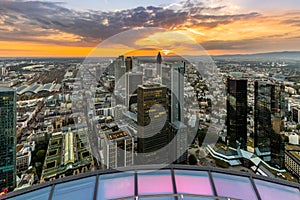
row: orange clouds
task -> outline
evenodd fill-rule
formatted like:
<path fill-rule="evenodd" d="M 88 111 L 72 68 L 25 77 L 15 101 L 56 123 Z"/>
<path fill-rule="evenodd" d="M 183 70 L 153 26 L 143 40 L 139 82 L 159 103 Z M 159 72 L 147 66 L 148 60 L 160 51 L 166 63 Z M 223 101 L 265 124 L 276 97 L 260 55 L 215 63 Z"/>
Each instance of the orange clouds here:
<path fill-rule="evenodd" d="M 42 56 L 49 57 L 78 57 L 85 56 L 89 54 L 93 48 L 91 47 L 83 47 L 61 46 L 50 44 L 40 43 L 24 42 L 4 41 L 0 41 L 0 56 L 3 57 L 44 57 Z"/>
<path fill-rule="evenodd" d="M 145 31 L 138 35 L 128 35 L 120 40 L 97 49 L 93 51 L 92 56 L 115 56 L 138 49 L 143 49 L 144 54 L 149 54 L 150 49 L 170 50 L 180 54 L 190 54 L 197 55 L 206 51 L 194 44 L 200 44 L 211 54 L 253 53 L 267 51 L 300 50 L 300 11 L 285 13 L 262 13 L 242 11 L 237 4 L 223 6 L 223 1 L 212 1 L 208 4 L 201 3 L 185 7 L 180 10 L 165 9 L 156 7 L 131 9 L 117 12 L 81 12 L 68 9 L 54 3 L 28 2 L 12 2 L 0 3 L 4 13 L 0 16 L 0 56 L 5 57 L 10 56 L 14 57 L 25 56 L 56 56 L 83 57 L 88 55 L 99 42 L 123 31 L 131 29 L 142 30 L 144 26 L 163 27 L 168 31 Z M 235 2 L 241 2 L 238 0 L 231 0 Z"/>

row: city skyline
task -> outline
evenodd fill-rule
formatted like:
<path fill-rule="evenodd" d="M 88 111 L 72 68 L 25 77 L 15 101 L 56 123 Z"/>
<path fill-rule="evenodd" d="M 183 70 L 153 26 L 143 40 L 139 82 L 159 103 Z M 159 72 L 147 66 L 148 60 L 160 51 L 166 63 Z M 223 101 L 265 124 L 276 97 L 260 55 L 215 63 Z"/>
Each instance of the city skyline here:
<path fill-rule="evenodd" d="M 299 182 L 299 161 L 297 157 L 299 150 L 299 136 L 300 124 L 294 116 L 299 115 L 298 110 L 300 104 L 298 83 L 299 69 L 294 67 L 294 62 L 286 61 L 240 61 L 239 65 L 235 61 L 215 60 L 217 70 L 197 71 L 197 67 L 203 67 L 204 63 L 200 61 L 191 62 L 181 57 L 166 57 L 159 52 L 155 58 L 121 55 L 113 61 L 109 58 L 91 59 L 88 65 L 81 65 L 81 59 L 71 58 L 58 59 L 54 58 L 36 59 L 3 59 L 4 65 L 1 70 L 2 76 L 2 83 L 15 89 L 17 122 L 16 139 L 16 190 L 28 187 L 32 185 L 91 171 L 109 168 L 118 169 L 135 165 L 145 165 L 156 164 L 167 165 L 171 163 L 228 168 L 235 171 L 243 171 L 264 176 L 283 179 L 294 182 Z M 209 79 L 214 72 L 222 74 L 221 82 L 216 82 L 216 78 Z M 224 94 L 218 91 L 227 86 Z M 75 133 L 84 128 L 81 136 Z M 283 76 L 288 80 L 283 82 Z M 2 188 L 3 194 L 7 190 Z M 120 80 L 125 87 L 119 84 Z M 92 91 L 96 92 L 91 96 Z"/>
<path fill-rule="evenodd" d="M 189 50 L 189 42 L 182 39 L 171 40 L 168 36 L 174 32 L 178 32 L 192 38 L 204 48 L 210 55 L 235 54 L 241 54 L 278 51 L 295 51 L 300 50 L 297 44 L 300 42 L 299 17 L 299 9 L 300 5 L 296 0 L 280 1 L 243 1 L 239 0 L 223 1 L 216 0 L 190 1 L 156 1 L 140 2 L 132 0 L 127 2 L 117 1 L 103 1 L 83 2 L 66 0 L 61 3 L 57 3 L 51 0 L 45 1 L 14 1 L 6 0 L 0 2 L 2 13 L 0 20 L 0 57 L 65 57 L 85 57 L 102 41 L 123 31 L 133 29 L 141 29 L 151 27 L 157 27 L 164 28 L 168 33 L 157 32 L 145 33 L 126 42 L 136 45 L 136 49 L 147 45 L 147 40 L 155 37 L 164 44 L 169 43 L 175 45 L 179 48 Z M 117 46 L 111 46 L 101 55 L 108 56 L 110 51 L 115 51 Z M 118 47 L 121 54 L 123 47 Z M 272 4 L 272 8 L 267 5 Z"/>

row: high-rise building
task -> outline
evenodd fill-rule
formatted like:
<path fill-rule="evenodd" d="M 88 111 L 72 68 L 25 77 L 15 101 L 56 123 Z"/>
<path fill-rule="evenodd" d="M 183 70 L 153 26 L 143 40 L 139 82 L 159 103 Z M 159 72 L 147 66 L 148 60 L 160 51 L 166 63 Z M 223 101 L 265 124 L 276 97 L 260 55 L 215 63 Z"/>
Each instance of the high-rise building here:
<path fill-rule="evenodd" d="M 284 136 L 281 135 L 280 132 L 283 128 L 282 119 L 284 115 L 284 86 L 277 83 L 263 82 L 255 81 L 255 98 L 254 135 L 254 143 L 255 153 L 260 157 L 274 166 L 282 168 L 284 165 L 284 148 L 285 146 L 284 141 Z"/>
<path fill-rule="evenodd" d="M 126 57 L 125 61 L 126 71 L 127 72 L 128 72 L 132 71 L 133 67 L 133 58 L 131 57 Z"/>
<path fill-rule="evenodd" d="M 173 63 L 171 66 L 171 83 L 170 81 L 171 87 L 171 120 L 170 118 L 171 123 L 178 121 L 179 121 L 183 122 L 184 118 L 184 80 L 185 66 L 185 62 L 181 62 L 177 63 Z"/>
<path fill-rule="evenodd" d="M 234 79 L 228 78 L 227 81 L 227 122 L 226 120 L 227 128 L 227 141 L 228 145 L 234 148 L 241 148 L 246 150 L 247 146 L 247 80 L 239 79 Z"/>
<path fill-rule="evenodd" d="M 170 123 L 171 127 L 171 129 L 170 133 L 172 133 L 170 140 L 172 139 L 172 141 L 170 144 L 170 158 L 173 163 L 180 164 L 185 164 L 187 163 L 188 155 L 188 131 L 187 127 L 183 122 L 179 121 L 175 121 L 175 122 Z"/>
<path fill-rule="evenodd" d="M 300 121 L 300 108 L 298 107 L 293 107 L 292 110 L 292 120 L 297 123 L 299 123 Z"/>
<path fill-rule="evenodd" d="M 4 87 L 0 87 L 0 190 L 4 188 L 9 188 L 11 189 L 15 187 L 16 183 L 16 168 L 15 164 L 16 160 L 16 154 L 15 150 L 16 144 L 16 94 L 14 90 L 10 88 Z"/>
<path fill-rule="evenodd" d="M 104 163 L 108 169 L 109 168 L 125 167 L 132 166 L 134 163 L 134 139 L 130 134 L 126 132 L 121 130 L 116 130 L 118 131 L 103 131 L 102 135 L 103 139 L 103 145 Z"/>
<path fill-rule="evenodd" d="M 118 105 L 120 104 L 124 105 L 125 101 L 125 93 L 124 89 L 125 85 L 125 75 L 126 71 L 125 62 L 124 56 L 120 56 L 114 61 L 115 83 L 115 88 L 114 92 L 115 94 L 115 98 L 112 104 L 114 105 Z"/>
<path fill-rule="evenodd" d="M 124 56 L 119 56 L 114 62 L 114 66 L 115 70 L 114 68 L 115 74 L 115 82 L 117 83 L 121 78 L 121 77 L 125 75 L 125 71 L 126 71 L 125 65 Z"/>
<path fill-rule="evenodd" d="M 157 63 L 156 61 L 156 73 L 157 77 L 161 77 L 162 75 L 162 65 L 161 67 L 162 61 L 162 57 L 160 53 L 159 51 L 156 59 Z"/>
<path fill-rule="evenodd" d="M 171 133 L 173 134 L 173 139 L 177 134 L 176 141 L 172 142 L 173 154 L 172 156 L 176 156 L 175 163 L 185 163 L 187 159 L 187 151 L 188 147 L 186 126 L 184 123 L 184 80 L 185 66 L 185 62 L 176 62 L 168 64 L 162 66 L 162 84 L 167 86 L 167 90 L 169 113 L 168 119 L 171 125 L 171 129 L 172 129 Z"/>
<path fill-rule="evenodd" d="M 131 109 L 130 108 L 130 105 L 134 103 L 137 103 L 137 91 L 138 85 L 142 85 L 143 81 L 143 73 L 139 72 L 127 72 L 126 74 L 126 78 L 125 87 L 126 93 L 125 97 L 126 99 L 126 103 L 125 101 L 127 108 Z"/>
<path fill-rule="evenodd" d="M 138 139 L 138 153 L 144 154 L 142 160 L 137 160 L 137 164 L 141 162 L 145 164 L 156 164 L 169 163 L 169 153 L 165 151 L 166 152 L 161 152 L 163 149 L 163 147 L 166 147 L 170 140 L 170 136 L 172 135 L 168 129 L 169 125 L 168 119 L 167 92 L 167 88 L 160 84 L 146 84 L 139 86 L 137 99 L 138 103 L 137 122 L 139 126 L 138 131 L 139 136 Z"/>

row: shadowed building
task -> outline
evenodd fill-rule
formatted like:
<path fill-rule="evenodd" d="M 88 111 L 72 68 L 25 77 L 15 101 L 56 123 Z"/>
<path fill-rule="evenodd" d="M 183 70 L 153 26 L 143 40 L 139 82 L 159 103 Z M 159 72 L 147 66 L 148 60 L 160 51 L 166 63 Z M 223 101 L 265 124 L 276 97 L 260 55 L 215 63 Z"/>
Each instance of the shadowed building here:
<path fill-rule="evenodd" d="M 247 80 L 238 79 L 234 79 L 228 78 L 227 81 L 227 138 L 227 143 L 230 147 L 237 148 L 241 148 L 246 150 L 247 144 Z"/>
<path fill-rule="evenodd" d="M 171 127 L 172 139 L 177 134 L 176 141 L 172 142 L 173 154 L 171 155 L 176 157 L 172 159 L 177 163 L 186 163 L 187 159 L 187 151 L 188 147 L 187 136 L 187 128 L 184 122 L 184 80 L 185 66 L 185 62 L 176 62 L 172 63 L 163 64 L 162 69 L 162 84 L 167 86 L 167 90 L 168 102 L 169 114 L 168 119 L 170 123 Z"/>
<path fill-rule="evenodd" d="M 115 70 L 114 68 L 115 76 L 115 82 L 117 83 L 121 78 L 121 77 L 125 75 L 126 68 L 125 65 L 124 56 L 119 56 L 114 62 L 114 66 Z"/>
<path fill-rule="evenodd" d="M 260 157 L 271 164 L 280 168 L 284 167 L 284 153 L 285 149 L 284 138 L 280 133 L 283 128 L 282 120 L 284 113 L 284 85 L 276 84 L 268 82 L 261 82 L 255 81 L 255 103 L 254 134 L 254 143 L 255 153 Z"/>
<path fill-rule="evenodd" d="M 13 189 L 16 185 L 16 154 L 15 150 L 16 144 L 16 94 L 14 90 L 10 88 L 6 87 L 0 87 L 0 191 L 5 188 Z"/>
<path fill-rule="evenodd" d="M 138 153 L 144 153 L 142 160 L 137 160 L 138 163 L 141 164 L 140 162 L 152 164 L 160 164 L 169 162 L 169 157 L 168 152 L 161 152 L 165 146 L 166 147 L 169 142 L 169 137 L 172 135 L 168 133 L 168 129 L 169 123 L 167 119 L 168 114 L 167 99 L 167 88 L 160 84 L 145 84 L 138 87 L 138 103 L 137 122 L 139 126 L 138 131 L 139 136 L 138 141 Z"/>
<path fill-rule="evenodd" d="M 159 52 L 156 59 L 157 63 L 156 61 L 156 73 L 157 77 L 162 77 L 162 64 L 161 66 L 162 62 L 162 57 L 160 53 L 161 52 Z"/>
<path fill-rule="evenodd" d="M 142 85 L 143 81 L 143 73 L 139 72 L 127 72 L 126 75 L 126 80 L 125 84 L 126 96 L 125 95 L 126 101 L 126 107 L 130 109 L 130 105 L 137 103 L 137 91 L 138 85 Z"/>
<path fill-rule="evenodd" d="M 128 72 L 132 71 L 133 67 L 133 58 L 131 57 L 126 57 L 125 61 L 126 71 L 127 72 Z"/>

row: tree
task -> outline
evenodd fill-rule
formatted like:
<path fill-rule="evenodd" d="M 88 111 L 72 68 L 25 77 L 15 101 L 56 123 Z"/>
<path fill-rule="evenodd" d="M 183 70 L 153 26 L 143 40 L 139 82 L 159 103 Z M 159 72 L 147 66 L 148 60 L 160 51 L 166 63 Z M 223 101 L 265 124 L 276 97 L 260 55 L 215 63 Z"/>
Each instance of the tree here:
<path fill-rule="evenodd" d="M 218 167 L 227 168 L 229 167 L 229 164 L 228 163 L 224 161 L 219 159 L 215 159 L 216 164 Z"/>
<path fill-rule="evenodd" d="M 189 164 L 192 165 L 197 165 L 198 162 L 196 156 L 193 154 L 192 153 L 189 157 Z"/>
<path fill-rule="evenodd" d="M 36 155 L 39 162 L 40 160 L 40 162 L 43 161 L 46 153 L 46 150 L 42 149 L 38 151 Z"/>
<path fill-rule="evenodd" d="M 200 129 L 197 131 L 198 143 L 199 141 L 199 146 L 202 146 L 203 143 L 207 133 L 208 129 Z"/>
<path fill-rule="evenodd" d="M 300 124 L 297 124 L 296 128 L 299 133 L 300 128 Z"/>

